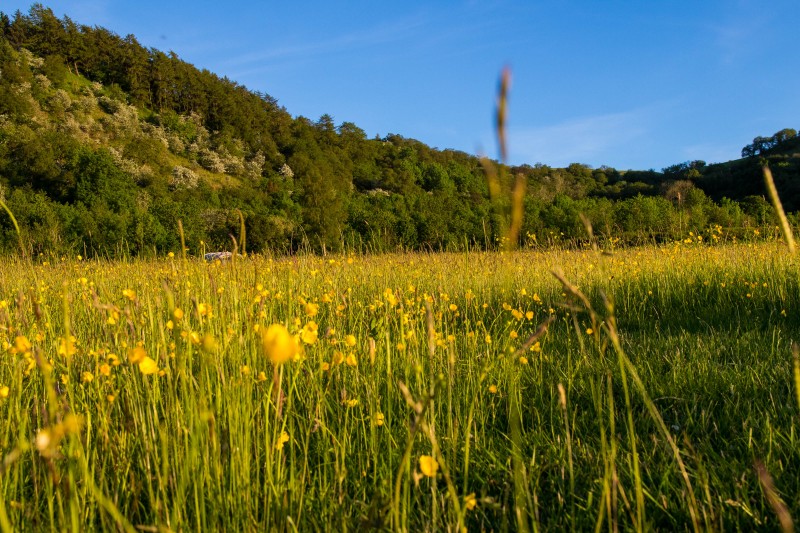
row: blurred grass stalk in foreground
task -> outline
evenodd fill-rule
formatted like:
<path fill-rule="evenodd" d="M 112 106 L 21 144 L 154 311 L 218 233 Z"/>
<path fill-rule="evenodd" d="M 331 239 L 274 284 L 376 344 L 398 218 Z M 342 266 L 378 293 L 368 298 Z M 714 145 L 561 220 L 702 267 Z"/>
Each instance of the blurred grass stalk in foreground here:
<path fill-rule="evenodd" d="M 499 164 L 494 164 L 488 157 L 482 157 L 481 161 L 486 175 L 491 202 L 495 212 L 495 222 L 497 226 L 497 234 L 502 237 L 502 247 L 506 250 L 512 250 L 517 248 L 523 220 L 526 185 L 525 178 L 520 172 L 515 175 L 512 189 L 508 175 L 507 120 L 509 94 L 511 82 L 511 69 L 507 66 L 502 72 L 500 78 L 495 115 L 495 128 L 500 159 Z M 510 206 L 507 200 L 510 195 Z"/>
<path fill-rule="evenodd" d="M 775 210 L 779 218 L 782 232 L 790 254 L 795 254 L 795 243 L 791 228 L 779 197 L 773 178 L 772 173 L 766 162 L 762 167 L 764 179 L 768 194 Z"/>

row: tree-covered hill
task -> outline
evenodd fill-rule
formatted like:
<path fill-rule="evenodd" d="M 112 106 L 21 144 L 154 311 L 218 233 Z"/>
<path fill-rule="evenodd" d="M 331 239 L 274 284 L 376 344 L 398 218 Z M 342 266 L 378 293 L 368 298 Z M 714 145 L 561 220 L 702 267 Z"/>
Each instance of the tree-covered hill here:
<path fill-rule="evenodd" d="M 28 253 L 107 255 L 163 253 L 180 248 L 177 226 L 181 220 L 189 247 L 230 248 L 244 218 L 248 250 L 339 249 L 345 247 L 436 249 L 495 245 L 501 232 L 502 205 L 490 200 L 484 166 L 477 157 L 451 150 L 437 150 L 397 134 L 371 139 L 354 123 L 337 124 L 326 114 L 316 120 L 291 116 L 275 99 L 182 61 L 176 54 L 143 47 L 132 34 L 123 38 L 104 28 L 84 26 L 35 4 L 27 14 L 0 14 L 0 196 L 18 219 Z M 577 163 L 561 170 L 540 165 L 505 168 L 501 175 L 510 180 L 521 173 L 527 184 L 522 238 L 529 244 L 584 236 L 579 213 L 587 215 L 599 235 L 629 239 L 678 237 L 690 230 L 703 231 L 712 225 L 745 228 L 769 222 L 771 210 L 762 197 L 761 159 L 769 159 L 787 209 L 800 210 L 800 138 L 789 128 L 746 147 L 740 160 L 711 166 L 699 161 L 677 164 L 660 172 L 591 168 Z M 15 253 L 19 242 L 9 218 L 0 217 L 0 252 Z"/>

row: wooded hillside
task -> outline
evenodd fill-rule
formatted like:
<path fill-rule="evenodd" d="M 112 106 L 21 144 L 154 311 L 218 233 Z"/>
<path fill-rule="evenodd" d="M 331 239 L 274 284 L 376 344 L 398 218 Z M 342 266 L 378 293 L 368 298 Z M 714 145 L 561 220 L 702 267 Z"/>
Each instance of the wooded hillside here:
<path fill-rule="evenodd" d="M 331 251 L 348 247 L 434 249 L 495 246 L 501 234 L 503 205 L 490 201 L 484 168 L 478 157 L 452 150 L 439 150 L 395 134 L 370 139 L 355 123 L 337 123 L 327 114 L 315 120 L 293 116 L 272 97 L 182 61 L 175 53 L 144 48 L 131 34 L 123 38 L 106 29 L 81 25 L 38 4 L 28 14 L 0 15 L 0 194 L 21 225 L 24 246 L 30 254 L 138 255 L 179 250 L 178 220 L 182 221 L 189 247 L 232 248 L 231 236 L 240 236 L 240 213 L 245 222 L 248 250 L 292 251 L 300 247 Z M 769 160 L 787 210 L 800 210 L 800 141 L 794 129 L 784 129 L 770 137 L 756 137 L 743 151 L 743 159 L 713 166 L 697 161 L 678 164 L 657 172 L 593 168 L 577 163 L 561 170 L 541 165 L 504 168 L 507 181 L 522 173 L 527 184 L 522 244 L 542 244 L 586 236 L 578 213 L 587 215 L 599 236 L 636 240 L 680 238 L 689 231 L 704 232 L 713 227 L 749 228 L 771 223 L 771 208 L 762 196 L 761 158 Z M 16 253 L 19 242 L 9 217 L 0 217 L 0 252 Z"/>

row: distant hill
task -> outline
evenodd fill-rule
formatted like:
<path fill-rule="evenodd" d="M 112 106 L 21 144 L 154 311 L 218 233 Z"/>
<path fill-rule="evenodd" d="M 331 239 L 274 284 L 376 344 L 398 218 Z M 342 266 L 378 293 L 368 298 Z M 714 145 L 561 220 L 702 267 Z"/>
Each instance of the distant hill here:
<path fill-rule="evenodd" d="M 57 18 L 51 10 L 37 4 L 26 14 L 0 14 L 0 195 L 19 221 L 28 253 L 106 255 L 163 253 L 179 249 L 178 220 L 182 221 L 190 248 L 231 249 L 233 236 L 240 240 L 240 217 L 245 221 L 247 249 L 285 251 L 306 247 L 317 250 L 338 250 L 344 247 L 383 250 L 396 248 L 431 249 L 496 246 L 508 205 L 490 199 L 483 164 L 477 157 L 458 151 L 433 149 L 420 142 L 394 134 L 372 140 L 354 123 L 336 124 L 329 114 L 314 120 L 290 115 L 274 98 L 182 61 L 176 54 L 143 47 L 132 35 L 121 37 L 108 30 Z M 578 213 L 588 215 L 598 235 L 629 240 L 678 238 L 690 230 L 703 232 L 716 225 L 743 229 L 769 223 L 773 214 L 763 198 L 760 160 L 769 160 L 787 209 L 800 210 L 800 138 L 789 128 L 767 138 L 757 137 L 740 160 L 710 166 L 700 161 L 677 164 L 660 172 L 591 168 L 577 163 L 563 169 L 535 166 L 504 167 L 501 176 L 507 182 L 520 173 L 527 179 L 522 244 L 536 245 L 586 236 Z M 19 244 L 11 222 L 4 215 L 0 219 L 0 251 L 15 253 Z"/>

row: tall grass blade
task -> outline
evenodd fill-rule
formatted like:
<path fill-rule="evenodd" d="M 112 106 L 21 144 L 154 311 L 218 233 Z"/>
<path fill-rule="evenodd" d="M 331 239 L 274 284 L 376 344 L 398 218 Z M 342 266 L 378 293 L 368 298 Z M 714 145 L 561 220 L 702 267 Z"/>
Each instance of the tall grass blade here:
<path fill-rule="evenodd" d="M 800 347 L 797 343 L 793 343 L 792 347 L 793 353 L 793 373 L 796 397 L 798 405 L 799 413 L 800 411 Z"/>
<path fill-rule="evenodd" d="M 795 243 L 791 228 L 787 218 L 776 188 L 770 168 L 765 164 L 762 168 L 766 187 L 772 203 L 779 218 L 781 230 L 790 253 L 794 255 L 795 249 Z"/>
<path fill-rule="evenodd" d="M 508 106 L 508 94 L 510 89 L 511 77 L 511 72 L 509 67 L 505 67 L 502 72 L 498 90 L 498 96 L 496 112 L 496 127 L 500 156 L 503 163 L 507 162 L 508 157 L 506 129 Z"/>
<path fill-rule="evenodd" d="M 769 503 L 778 518 L 781 528 L 784 533 L 790 533 L 794 532 L 794 528 L 793 521 L 785 504 L 776 491 L 772 477 L 764 465 L 761 461 L 756 461 L 755 467 L 759 480 L 760 484 Z"/>
<path fill-rule="evenodd" d="M 3 200 L 0 200 L 0 205 L 6 212 L 9 216 L 15 229 L 18 238 L 18 242 L 23 259 L 27 257 L 27 254 L 23 243 L 21 234 L 19 226 L 17 221 L 13 213 Z"/>
<path fill-rule="evenodd" d="M 242 256 L 247 256 L 246 245 L 246 232 L 245 221 L 241 210 L 236 209 L 240 220 L 240 239 L 239 239 L 241 247 L 241 252 Z"/>

